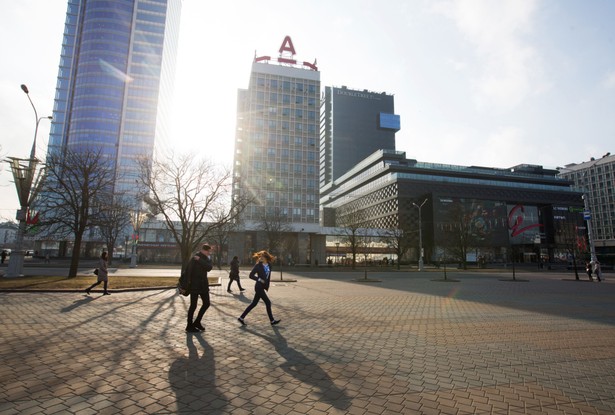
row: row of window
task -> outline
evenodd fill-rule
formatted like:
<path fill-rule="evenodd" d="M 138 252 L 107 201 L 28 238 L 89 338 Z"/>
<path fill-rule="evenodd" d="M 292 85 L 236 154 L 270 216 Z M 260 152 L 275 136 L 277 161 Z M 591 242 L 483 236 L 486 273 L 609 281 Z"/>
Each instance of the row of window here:
<path fill-rule="evenodd" d="M 270 215 L 277 214 L 283 217 L 287 217 L 289 222 L 307 222 L 311 223 L 314 221 L 318 222 L 318 210 L 311 208 L 280 208 L 277 211 L 275 207 L 269 207 L 265 208 L 262 206 L 249 206 L 247 209 L 247 213 L 248 219 L 256 220 L 260 220 L 265 213 Z"/>
<path fill-rule="evenodd" d="M 292 103 L 299 105 L 311 107 L 315 107 L 317 102 L 316 98 L 312 97 L 305 98 L 305 97 L 301 95 L 297 95 L 293 96 L 289 94 L 280 94 L 272 92 L 267 95 L 262 91 L 254 91 L 253 102 L 259 103 L 263 104 L 264 103 L 276 106 L 280 104 L 289 105 Z"/>
<path fill-rule="evenodd" d="M 292 131 L 293 130 L 298 133 L 306 132 L 309 134 L 316 134 L 318 126 L 313 123 L 304 123 L 288 121 L 280 121 L 273 119 L 266 120 L 262 118 L 256 118 L 254 124 L 255 129 L 260 130 L 275 130 L 279 129 Z"/>
<path fill-rule="evenodd" d="M 312 83 L 299 79 L 292 81 L 287 79 L 281 80 L 277 78 L 271 78 L 260 75 L 254 75 L 252 81 L 256 83 L 256 88 L 252 87 L 250 89 L 252 90 L 257 89 L 263 89 L 280 90 L 284 92 L 305 93 L 312 95 L 316 95 L 318 92 L 318 86 L 316 83 Z"/>
<path fill-rule="evenodd" d="M 306 204 L 318 206 L 317 198 L 315 194 L 303 194 L 296 192 L 289 193 L 282 191 L 265 191 L 265 200 L 269 203 L 277 202 L 283 204 L 287 203 L 291 201 L 296 204 Z"/>

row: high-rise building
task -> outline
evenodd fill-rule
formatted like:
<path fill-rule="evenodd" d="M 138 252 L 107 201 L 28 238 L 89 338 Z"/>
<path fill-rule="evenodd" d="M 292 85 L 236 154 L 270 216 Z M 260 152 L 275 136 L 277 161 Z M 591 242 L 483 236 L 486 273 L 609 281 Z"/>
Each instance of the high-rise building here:
<path fill-rule="evenodd" d="M 138 160 L 142 158 L 151 160 L 155 143 L 164 145 L 166 132 L 165 116 L 172 96 L 174 69 L 178 38 L 181 7 L 181 0 L 69 0 L 60 61 L 49 146 L 49 153 L 66 149 L 77 151 L 84 149 L 100 150 L 115 169 L 117 179 L 114 191 L 136 196 L 135 177 L 139 170 Z"/>
<path fill-rule="evenodd" d="M 261 230 L 263 221 L 269 218 L 282 224 L 286 231 L 298 233 L 303 232 L 304 237 L 319 230 L 319 120 L 320 74 L 315 63 L 295 60 L 295 49 L 290 36 L 285 36 L 277 58 L 256 55 L 252 65 L 248 89 L 238 90 L 237 127 L 234 160 L 233 194 L 235 198 L 242 196 L 252 197 L 252 201 L 244 211 L 241 223 L 246 231 Z M 244 254 L 252 248 L 266 245 L 258 239 L 245 243 L 242 249 Z M 296 258 L 299 249 L 302 257 L 309 248 L 294 248 Z M 303 246 L 302 237 L 295 235 L 300 240 L 294 245 Z"/>
<path fill-rule="evenodd" d="M 394 114 L 394 97 L 383 92 L 379 93 L 362 90 L 352 90 L 344 86 L 340 88 L 334 87 L 326 87 L 321 109 L 322 116 L 320 154 L 321 161 L 320 170 L 320 187 L 324 188 L 353 168 L 361 161 L 378 150 L 395 150 L 395 134 L 400 128 L 400 117 Z"/>
<path fill-rule="evenodd" d="M 595 158 L 578 164 L 574 163 L 568 164 L 563 168 L 558 168 L 561 176 L 573 181 L 578 188 L 587 196 L 585 207 L 588 211 L 586 217 L 591 227 L 594 248 L 599 260 L 611 264 L 615 263 L 615 156 L 607 152 L 602 158 Z"/>
<path fill-rule="evenodd" d="M 315 65 L 299 62 L 293 59 L 294 49 L 290 38 L 286 37 L 280 49 L 280 56 L 277 60 L 269 57 L 256 57 L 253 63 L 248 90 L 238 91 L 238 115 L 235 151 L 234 191 L 254 195 L 254 200 L 245 211 L 244 219 L 247 223 L 260 221 L 264 215 L 278 213 L 287 218 L 289 222 L 301 227 L 318 224 L 318 152 L 320 75 Z"/>

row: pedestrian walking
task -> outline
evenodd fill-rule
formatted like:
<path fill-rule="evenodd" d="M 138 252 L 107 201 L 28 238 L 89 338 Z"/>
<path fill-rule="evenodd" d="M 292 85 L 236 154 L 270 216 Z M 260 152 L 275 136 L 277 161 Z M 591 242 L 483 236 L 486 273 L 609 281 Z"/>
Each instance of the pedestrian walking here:
<path fill-rule="evenodd" d="M 230 263 L 229 282 L 227 288 L 227 292 L 232 293 L 231 286 L 232 282 L 235 280 L 241 292 L 246 291 L 241 286 L 239 270 L 239 263 L 238 256 L 234 256 Z"/>
<path fill-rule="evenodd" d="M 212 248 L 207 244 L 203 244 L 200 251 L 189 261 L 185 275 L 190 279 L 190 304 L 187 315 L 187 325 L 184 331 L 194 333 L 206 330 L 202 324 L 202 319 L 210 304 L 208 276 L 208 272 L 213 268 L 210 252 Z M 202 300 L 202 304 L 194 320 L 194 313 L 197 307 L 199 296 Z"/>
<path fill-rule="evenodd" d="M 256 281 L 255 288 L 255 294 L 252 302 L 244 311 L 238 320 L 242 325 L 246 325 L 244 320 L 247 315 L 258 303 L 262 299 L 266 306 L 266 309 L 271 325 L 276 325 L 281 321 L 274 319 L 271 306 L 271 302 L 267 294 L 270 285 L 271 265 L 275 260 L 275 257 L 265 250 L 254 253 L 253 258 L 257 259 L 257 262 L 249 275 L 249 278 Z"/>
<path fill-rule="evenodd" d="M 108 260 L 107 262 L 108 254 L 106 251 L 103 251 L 100 257 L 99 262 L 99 266 L 94 271 L 97 276 L 97 282 L 93 284 L 85 290 L 86 294 L 89 295 L 91 290 L 102 282 L 104 283 L 104 288 L 103 295 L 110 295 L 107 289 L 108 285 Z"/>
<path fill-rule="evenodd" d="M 1 253 L 1 263 L 4 264 L 7 257 L 7 253 L 4 249 Z"/>
<path fill-rule="evenodd" d="M 600 262 L 597 259 L 594 263 L 594 265 L 593 272 L 596 277 L 600 283 L 602 280 L 602 275 Z"/>
<path fill-rule="evenodd" d="M 592 274 L 592 264 L 590 261 L 586 261 L 586 265 L 585 269 L 590 281 L 593 281 Z"/>

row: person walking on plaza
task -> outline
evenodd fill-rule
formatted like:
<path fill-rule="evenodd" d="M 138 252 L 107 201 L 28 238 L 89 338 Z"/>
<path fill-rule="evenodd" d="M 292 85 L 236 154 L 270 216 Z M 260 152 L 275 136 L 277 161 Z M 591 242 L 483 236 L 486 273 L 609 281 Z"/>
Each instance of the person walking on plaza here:
<path fill-rule="evenodd" d="M 271 325 L 276 325 L 281 321 L 274 319 L 271 306 L 271 302 L 268 297 L 267 292 L 270 286 L 271 264 L 275 261 L 275 257 L 265 250 L 254 253 L 253 258 L 258 259 L 257 263 L 249 274 L 249 278 L 256 281 L 254 298 L 252 302 L 244 311 L 238 319 L 238 320 L 242 325 L 246 325 L 244 320 L 247 315 L 258 303 L 262 299 L 266 305 L 266 309 Z"/>
<path fill-rule="evenodd" d="M 97 282 L 93 284 L 85 290 L 86 294 L 89 295 L 91 290 L 102 282 L 104 282 L 104 288 L 103 295 L 110 295 L 107 289 L 108 285 L 108 260 L 107 262 L 108 255 L 106 251 L 103 251 L 100 257 L 98 268 L 94 271 L 97 272 Z"/>
<path fill-rule="evenodd" d="M 593 281 L 592 274 L 592 264 L 590 261 L 586 261 L 586 273 L 588 276 L 590 281 Z"/>
<path fill-rule="evenodd" d="M 593 272 L 596 277 L 600 283 L 602 280 L 602 275 L 600 262 L 597 259 L 594 263 L 594 265 Z"/>
<path fill-rule="evenodd" d="M 240 281 L 239 267 L 239 263 L 238 256 L 234 256 L 230 263 L 229 283 L 228 284 L 227 288 L 227 292 L 231 293 L 231 285 L 233 281 L 236 281 L 240 291 L 244 291 L 246 290 L 242 288 Z"/>
<path fill-rule="evenodd" d="M 4 264 L 7 256 L 7 253 L 4 249 L 1 253 L 1 263 Z"/>
<path fill-rule="evenodd" d="M 210 254 L 211 248 L 209 244 L 203 244 L 200 251 L 189 261 L 188 268 L 185 275 L 190 279 L 190 304 L 187 315 L 187 325 L 185 331 L 194 333 L 206 330 L 202 324 L 202 319 L 210 304 L 208 276 L 208 272 L 212 270 L 213 266 Z M 202 305 L 198 312 L 196 319 L 194 319 L 194 313 L 197 307 L 199 296 L 202 298 Z"/>

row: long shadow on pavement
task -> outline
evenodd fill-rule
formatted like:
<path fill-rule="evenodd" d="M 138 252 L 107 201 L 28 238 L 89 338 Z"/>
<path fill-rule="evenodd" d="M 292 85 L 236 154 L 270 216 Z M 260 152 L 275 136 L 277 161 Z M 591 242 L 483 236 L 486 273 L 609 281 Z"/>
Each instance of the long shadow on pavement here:
<path fill-rule="evenodd" d="M 350 406 L 351 400 L 345 391 L 336 386 L 331 377 L 317 364 L 299 351 L 289 346 L 286 340 L 277 326 L 273 326 L 275 337 L 268 336 L 250 329 L 244 326 L 242 329 L 269 342 L 274 346 L 276 351 L 286 361 L 279 366 L 285 371 L 299 381 L 307 385 L 311 385 L 317 388 L 319 392 L 319 400 L 328 404 L 340 410 L 345 410 Z"/>
<path fill-rule="evenodd" d="M 188 349 L 188 357 L 183 356 L 175 360 L 171 365 L 169 371 L 169 382 L 176 396 L 177 408 L 177 413 L 191 413 L 222 414 L 227 413 L 228 400 L 216 386 L 216 371 L 213 347 L 199 334 L 186 333 L 186 345 Z M 195 342 L 195 338 L 203 349 L 200 356 Z"/>

